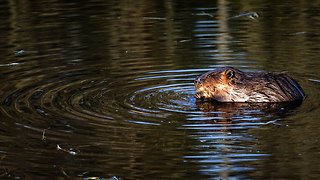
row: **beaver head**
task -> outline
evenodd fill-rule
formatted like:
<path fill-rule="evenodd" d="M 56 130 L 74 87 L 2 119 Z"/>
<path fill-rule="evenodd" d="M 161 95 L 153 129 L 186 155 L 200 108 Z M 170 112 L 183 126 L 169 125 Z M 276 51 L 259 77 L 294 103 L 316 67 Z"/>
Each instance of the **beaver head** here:
<path fill-rule="evenodd" d="M 195 97 L 199 99 L 211 100 L 215 100 L 221 102 L 246 102 L 249 98 L 241 88 L 245 85 L 241 82 L 246 79 L 245 77 L 245 73 L 239 70 L 232 67 L 226 67 L 222 68 L 217 68 L 214 70 L 206 73 L 202 75 L 195 80 L 195 84 L 197 93 L 196 93 Z"/>

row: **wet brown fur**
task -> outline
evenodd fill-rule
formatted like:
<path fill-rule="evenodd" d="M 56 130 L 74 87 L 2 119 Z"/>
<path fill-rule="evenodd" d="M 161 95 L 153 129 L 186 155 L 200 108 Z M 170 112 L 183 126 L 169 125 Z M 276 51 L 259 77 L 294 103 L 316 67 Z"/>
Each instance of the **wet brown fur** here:
<path fill-rule="evenodd" d="M 195 80 L 195 84 L 197 92 L 198 93 L 194 96 L 199 99 L 210 100 L 215 100 L 221 102 L 278 102 L 299 101 L 303 100 L 306 96 L 303 90 L 299 84 L 292 78 L 285 73 L 263 72 L 244 72 L 232 67 L 225 67 L 223 68 L 218 68 L 212 71 L 206 73 L 202 75 Z"/>

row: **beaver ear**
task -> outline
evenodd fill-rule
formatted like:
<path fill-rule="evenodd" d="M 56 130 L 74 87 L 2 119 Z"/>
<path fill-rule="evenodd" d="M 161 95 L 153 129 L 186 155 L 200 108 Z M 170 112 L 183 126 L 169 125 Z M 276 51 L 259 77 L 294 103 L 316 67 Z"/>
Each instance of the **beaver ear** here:
<path fill-rule="evenodd" d="M 224 72 L 228 80 L 229 79 L 230 79 L 234 77 L 235 73 L 233 70 L 229 69 Z"/>

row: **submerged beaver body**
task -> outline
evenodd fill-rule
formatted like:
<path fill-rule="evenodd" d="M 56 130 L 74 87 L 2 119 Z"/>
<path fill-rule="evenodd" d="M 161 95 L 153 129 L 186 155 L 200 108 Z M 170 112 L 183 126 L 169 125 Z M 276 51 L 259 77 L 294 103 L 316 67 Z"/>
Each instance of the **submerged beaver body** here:
<path fill-rule="evenodd" d="M 234 68 L 230 67 L 223 68 L 218 68 L 212 71 L 205 73 L 195 80 L 195 84 L 197 93 L 196 93 L 195 97 L 199 99 L 208 100 L 213 100 L 221 102 L 279 102 L 302 101 L 306 97 L 304 91 L 296 81 L 287 75 L 283 73 L 265 72 L 244 72 Z"/>

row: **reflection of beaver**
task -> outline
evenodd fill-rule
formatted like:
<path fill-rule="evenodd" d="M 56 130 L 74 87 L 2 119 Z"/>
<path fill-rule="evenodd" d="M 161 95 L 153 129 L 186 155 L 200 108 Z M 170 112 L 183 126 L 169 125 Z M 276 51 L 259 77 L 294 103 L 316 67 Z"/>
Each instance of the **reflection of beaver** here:
<path fill-rule="evenodd" d="M 237 69 L 230 67 L 223 68 L 218 68 L 212 71 L 205 73 L 195 80 L 195 84 L 197 93 L 196 93 L 195 97 L 199 99 L 208 100 L 215 100 L 221 102 L 276 102 L 299 101 L 303 100 L 306 97 L 304 92 L 298 83 L 293 79 L 287 75 L 283 73 L 263 72 L 243 72 Z"/>
<path fill-rule="evenodd" d="M 209 120 L 205 123 L 224 124 L 230 124 L 234 123 L 237 124 L 242 122 L 249 123 L 264 123 L 273 123 L 276 121 L 280 120 L 285 117 L 296 114 L 295 110 L 301 103 L 301 101 L 276 103 L 265 102 L 263 103 L 230 103 L 226 102 L 206 101 L 197 101 L 196 103 L 198 110 L 202 111 L 204 116 Z"/>
<path fill-rule="evenodd" d="M 301 101 L 294 102 L 269 103 L 271 102 L 257 103 L 241 103 L 243 102 L 235 103 L 223 102 L 203 101 L 197 101 L 196 104 L 199 110 L 203 112 L 219 112 L 221 113 L 216 113 L 214 114 L 221 115 L 230 115 L 231 117 L 235 117 L 232 115 L 237 114 L 249 115 L 256 114 L 264 114 L 283 115 L 289 112 L 297 107 L 301 104 Z"/>

